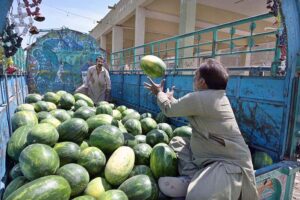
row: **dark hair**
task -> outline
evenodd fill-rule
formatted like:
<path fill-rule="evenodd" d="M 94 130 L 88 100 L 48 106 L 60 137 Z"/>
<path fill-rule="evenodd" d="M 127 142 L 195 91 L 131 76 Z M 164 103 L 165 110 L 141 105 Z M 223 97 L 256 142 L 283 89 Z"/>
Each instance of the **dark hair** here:
<path fill-rule="evenodd" d="M 199 74 L 200 72 L 200 77 L 204 79 L 207 85 L 208 89 L 223 90 L 225 90 L 227 85 L 228 79 L 228 75 L 227 71 L 223 66 L 221 63 L 214 59 L 208 59 L 203 63 L 201 64 L 198 70 Z"/>
<path fill-rule="evenodd" d="M 105 60 L 104 59 L 104 57 L 102 56 L 98 56 L 96 59 L 97 62 L 98 60 L 99 59 Z"/>

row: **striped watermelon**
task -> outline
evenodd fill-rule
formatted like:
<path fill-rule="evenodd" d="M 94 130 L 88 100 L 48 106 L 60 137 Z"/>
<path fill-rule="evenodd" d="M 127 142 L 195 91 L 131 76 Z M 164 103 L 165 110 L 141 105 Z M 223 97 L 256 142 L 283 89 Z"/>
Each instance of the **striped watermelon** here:
<path fill-rule="evenodd" d="M 91 196 L 97 199 L 106 191 L 111 189 L 112 188 L 110 184 L 103 178 L 99 177 L 98 177 L 96 178 L 95 178 L 89 182 L 84 192 L 84 194 Z"/>
<path fill-rule="evenodd" d="M 7 150 L 7 154 L 16 161 L 18 161 L 20 155 L 23 149 L 28 145 L 27 142 L 27 137 L 28 133 L 32 130 L 32 126 L 30 125 L 26 125 L 28 126 L 22 126 L 13 132 L 12 136 L 11 137 L 8 142 Z"/>
<path fill-rule="evenodd" d="M 174 151 L 173 151 L 171 147 L 164 143 L 160 143 L 153 147 L 150 157 L 150 167 L 153 174 L 156 179 L 160 177 L 169 176 L 176 176 L 177 174 L 177 157 Z"/>
<path fill-rule="evenodd" d="M 63 177 L 54 175 L 50 175 L 52 176 L 47 176 L 39 178 L 26 184 L 19 188 L 14 192 L 10 195 L 8 197 L 6 200 L 69 200 L 71 192 L 71 189 L 69 183 Z"/>
<path fill-rule="evenodd" d="M 32 144 L 37 143 L 46 144 L 50 146 L 53 146 L 58 140 L 59 135 L 56 129 L 53 125 L 46 123 L 40 123 L 42 124 L 35 125 L 29 133 L 28 132 L 27 138 L 27 142 L 28 144 Z"/>
<path fill-rule="evenodd" d="M 71 141 L 80 144 L 84 139 L 88 137 L 88 125 L 83 119 L 77 118 L 72 118 L 68 120 L 67 120 L 60 124 L 57 128 L 59 135 L 59 141 Z"/>
<path fill-rule="evenodd" d="M 80 194 L 80 193 L 84 191 L 88 184 L 90 179 L 89 174 L 85 168 L 77 164 L 71 163 L 69 164 L 67 164 L 58 169 L 56 173 L 57 175 L 61 176 L 67 180 L 71 188 L 71 196 L 75 196 Z"/>
<path fill-rule="evenodd" d="M 101 200 L 128 200 L 128 198 L 124 192 L 123 191 L 114 189 L 115 190 L 110 190 L 102 194 L 100 197 Z"/>
<path fill-rule="evenodd" d="M 82 166 L 86 168 L 90 175 L 95 175 L 100 173 L 103 169 L 106 163 L 106 158 L 103 152 L 99 149 L 95 147 L 87 147 L 80 153 L 79 158 L 77 163 Z"/>
<path fill-rule="evenodd" d="M 52 148 L 47 145 L 41 144 L 34 144 L 27 146 L 21 153 L 19 159 L 21 170 L 25 177 L 30 180 L 33 180 L 40 177 L 55 174 L 56 171 L 59 167 L 59 158 L 56 152 Z"/>
<path fill-rule="evenodd" d="M 145 175 L 137 175 L 128 179 L 121 184 L 118 189 L 122 190 L 127 195 L 130 200 L 148 200 L 157 199 L 158 195 L 158 188 L 155 182 L 149 176 Z"/>
<path fill-rule="evenodd" d="M 73 163 L 77 162 L 78 159 L 81 151 L 80 147 L 75 143 L 71 142 L 61 142 L 55 144 L 54 149 L 57 153 L 60 159 L 60 166 L 62 166 L 69 163 Z"/>
<path fill-rule="evenodd" d="M 11 120 L 12 124 L 12 127 L 13 131 L 22 126 L 26 125 L 30 125 L 32 126 L 38 124 L 38 119 L 35 113 L 30 111 L 21 111 L 14 114 Z"/>

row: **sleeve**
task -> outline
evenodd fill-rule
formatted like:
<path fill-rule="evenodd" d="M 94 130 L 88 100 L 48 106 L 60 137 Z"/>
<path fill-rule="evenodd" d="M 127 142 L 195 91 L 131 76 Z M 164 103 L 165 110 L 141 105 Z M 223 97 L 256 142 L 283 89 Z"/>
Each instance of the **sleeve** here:
<path fill-rule="evenodd" d="M 91 69 L 89 68 L 87 72 L 87 76 L 85 82 L 85 87 L 88 87 L 90 83 L 91 79 Z"/>
<path fill-rule="evenodd" d="M 204 113 L 204 109 L 203 104 L 199 95 L 195 95 L 194 93 L 190 93 L 177 100 L 177 99 L 173 98 L 172 100 L 169 100 L 165 92 L 159 92 L 157 96 L 157 101 L 158 105 L 163 113 L 168 117 L 186 117 L 190 116 L 201 115 Z"/>
<path fill-rule="evenodd" d="M 109 72 L 106 70 L 105 72 L 107 84 L 107 89 L 110 90 L 111 90 L 111 82 Z"/>

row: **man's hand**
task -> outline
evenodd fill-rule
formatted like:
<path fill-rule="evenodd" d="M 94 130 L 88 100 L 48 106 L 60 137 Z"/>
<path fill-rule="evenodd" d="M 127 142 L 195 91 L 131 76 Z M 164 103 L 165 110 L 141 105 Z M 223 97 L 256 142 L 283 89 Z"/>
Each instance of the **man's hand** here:
<path fill-rule="evenodd" d="M 165 79 L 162 80 L 160 84 L 156 84 L 152 79 L 148 77 L 148 79 L 150 83 L 148 83 L 144 82 L 144 87 L 149 90 L 155 95 L 156 95 L 160 92 L 163 92 L 164 85 L 165 81 Z"/>
<path fill-rule="evenodd" d="M 173 96 L 174 94 L 174 90 L 175 86 L 172 86 L 171 92 L 170 90 L 169 92 L 169 88 L 168 88 L 166 93 L 169 100 L 171 100 L 175 97 Z"/>

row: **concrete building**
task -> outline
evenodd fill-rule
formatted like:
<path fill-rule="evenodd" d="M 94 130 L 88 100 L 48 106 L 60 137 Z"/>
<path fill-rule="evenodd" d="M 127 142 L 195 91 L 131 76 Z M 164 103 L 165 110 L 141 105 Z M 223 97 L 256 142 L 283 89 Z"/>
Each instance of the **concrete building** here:
<path fill-rule="evenodd" d="M 100 43 L 100 46 L 108 52 L 116 52 L 120 50 L 159 40 L 181 34 L 192 32 L 196 30 L 202 29 L 229 22 L 269 12 L 266 8 L 266 1 L 260 0 L 120 0 L 111 10 L 89 33 Z M 259 30 L 264 30 L 273 26 L 273 20 L 258 23 L 256 29 Z M 236 34 L 241 36 L 245 35 L 249 35 L 249 27 L 241 26 L 236 30 Z M 220 30 L 220 38 L 228 36 L 230 30 Z M 184 40 L 182 45 L 188 45 L 193 43 L 194 38 Z M 245 55 L 240 60 L 246 64 L 250 64 L 250 59 Z M 239 43 L 242 48 L 247 44 Z M 183 52 L 186 54 L 191 54 L 191 52 Z M 276 40 L 273 37 L 272 41 Z M 209 35 L 205 37 L 211 37 Z"/>

